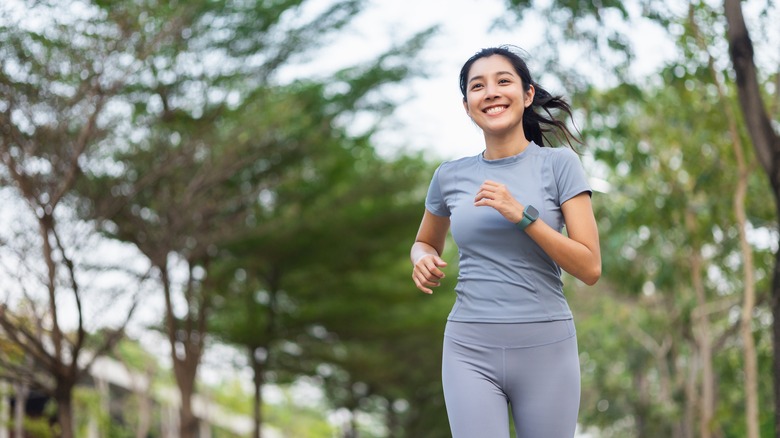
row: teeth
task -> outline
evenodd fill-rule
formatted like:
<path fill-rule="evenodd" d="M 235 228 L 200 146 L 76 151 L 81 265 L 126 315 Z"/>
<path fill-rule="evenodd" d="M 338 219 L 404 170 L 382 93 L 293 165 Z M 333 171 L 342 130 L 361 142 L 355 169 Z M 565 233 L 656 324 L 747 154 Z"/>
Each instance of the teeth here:
<path fill-rule="evenodd" d="M 484 111 L 489 114 L 494 114 L 502 111 L 507 108 L 504 106 L 499 106 L 495 107 L 491 107 Z"/>

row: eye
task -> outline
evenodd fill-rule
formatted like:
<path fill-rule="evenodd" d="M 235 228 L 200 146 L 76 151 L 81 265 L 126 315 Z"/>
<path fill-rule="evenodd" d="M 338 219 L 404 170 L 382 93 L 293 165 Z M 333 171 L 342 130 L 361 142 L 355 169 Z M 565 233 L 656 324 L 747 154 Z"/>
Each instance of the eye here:
<path fill-rule="evenodd" d="M 472 85 L 470 89 L 473 90 L 474 90 L 478 89 L 482 87 L 482 84 L 480 83 L 476 83 Z"/>
<path fill-rule="evenodd" d="M 503 78 L 498 81 L 499 84 L 507 84 L 512 82 L 509 79 Z"/>

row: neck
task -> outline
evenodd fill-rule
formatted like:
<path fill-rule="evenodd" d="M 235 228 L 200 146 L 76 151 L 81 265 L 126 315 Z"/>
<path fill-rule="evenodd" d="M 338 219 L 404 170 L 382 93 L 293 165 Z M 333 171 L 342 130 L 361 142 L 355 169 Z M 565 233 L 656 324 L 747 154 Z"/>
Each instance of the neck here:
<path fill-rule="evenodd" d="M 492 160 L 504 158 L 516 155 L 524 151 L 530 143 L 525 137 L 524 133 L 521 131 L 518 136 L 516 132 L 506 136 L 492 136 L 485 133 L 485 141 L 486 149 L 484 155 L 484 159 Z"/>

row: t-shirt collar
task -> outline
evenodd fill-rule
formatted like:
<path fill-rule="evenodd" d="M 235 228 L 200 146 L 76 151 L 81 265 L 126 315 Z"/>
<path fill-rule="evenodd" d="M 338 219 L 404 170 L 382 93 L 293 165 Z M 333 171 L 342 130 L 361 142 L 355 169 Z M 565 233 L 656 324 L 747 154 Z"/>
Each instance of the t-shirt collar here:
<path fill-rule="evenodd" d="M 515 163 L 531 155 L 535 152 L 541 148 L 538 145 L 532 141 L 528 145 L 524 150 L 517 154 L 507 157 L 491 160 L 486 159 L 484 156 L 485 151 L 484 150 L 478 155 L 478 159 L 480 163 L 490 166 L 501 166 Z"/>

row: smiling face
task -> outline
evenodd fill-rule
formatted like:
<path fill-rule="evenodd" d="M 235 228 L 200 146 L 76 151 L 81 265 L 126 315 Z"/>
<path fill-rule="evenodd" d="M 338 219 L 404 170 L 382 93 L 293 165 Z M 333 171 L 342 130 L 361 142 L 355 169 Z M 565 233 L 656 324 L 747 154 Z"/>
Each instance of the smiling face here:
<path fill-rule="evenodd" d="M 500 55 L 493 55 L 478 59 L 471 66 L 468 73 L 466 85 L 466 96 L 463 104 L 467 113 L 486 135 L 492 135 L 515 134 L 514 131 L 519 130 L 520 138 L 524 138 L 522 123 L 523 112 L 533 102 L 534 90 L 532 86 L 526 91 L 523 82 L 513 66 L 508 59 Z"/>

